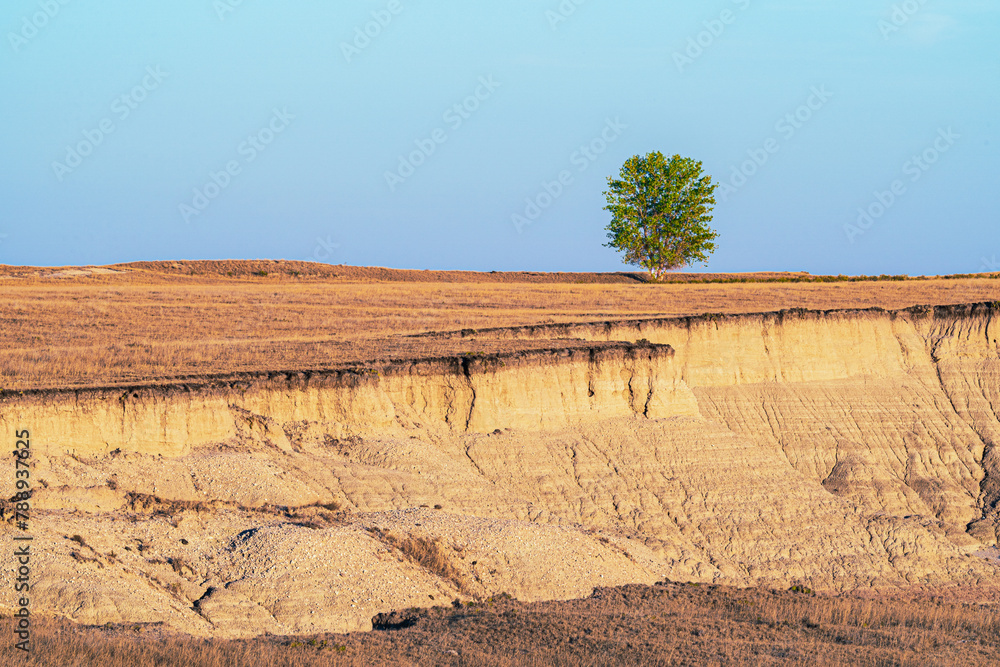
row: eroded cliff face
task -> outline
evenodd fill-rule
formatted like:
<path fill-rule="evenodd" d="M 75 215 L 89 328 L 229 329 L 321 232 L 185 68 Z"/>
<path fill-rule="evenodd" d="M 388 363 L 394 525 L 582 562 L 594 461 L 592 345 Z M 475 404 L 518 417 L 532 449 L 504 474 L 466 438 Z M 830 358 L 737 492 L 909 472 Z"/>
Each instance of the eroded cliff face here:
<path fill-rule="evenodd" d="M 677 351 L 673 362 L 682 384 L 694 392 L 701 415 L 761 444 L 767 442 L 779 448 L 790 465 L 834 494 L 850 499 L 862 506 L 902 515 L 934 516 L 955 532 L 966 532 L 990 544 L 997 539 L 1000 492 L 1000 362 L 1000 310 L 997 303 L 888 311 L 880 309 L 823 312 L 789 311 L 751 315 L 732 315 L 495 330 L 480 335 L 516 338 L 572 337 L 595 341 L 637 340 L 671 344 Z"/>
<path fill-rule="evenodd" d="M 583 596 L 595 585 L 676 580 L 786 586 L 796 582 L 831 591 L 906 585 L 1000 584 L 997 562 L 974 555 L 997 542 L 1000 498 L 1000 324 L 995 306 L 977 306 L 899 311 L 791 312 L 466 332 L 457 336 L 583 339 L 592 344 L 503 356 L 426 360 L 322 372 L 198 380 L 177 386 L 5 395 L 0 404 L 0 423 L 5 433 L 32 430 L 38 563 L 37 608 L 87 622 L 166 622 L 191 632 L 220 635 L 365 629 L 375 612 L 506 592 L 526 600 Z M 0 477 L 0 495 L 13 496 L 12 475 Z"/>
<path fill-rule="evenodd" d="M 698 413 L 694 397 L 677 375 L 673 361 L 674 351 L 667 345 L 609 343 L 582 349 L 563 348 L 489 357 L 472 356 L 404 362 L 311 373 L 275 373 L 223 379 L 195 379 L 184 384 L 116 389 L 23 392 L 0 397 L 0 426 L 10 431 L 30 423 L 44 455 L 105 455 L 115 450 L 171 457 L 187 454 L 199 447 L 245 437 L 261 437 L 288 451 L 295 424 L 304 424 L 334 438 L 358 435 L 383 437 L 416 428 L 453 433 L 486 432 L 499 428 L 548 429 L 636 414 L 651 418 Z"/>

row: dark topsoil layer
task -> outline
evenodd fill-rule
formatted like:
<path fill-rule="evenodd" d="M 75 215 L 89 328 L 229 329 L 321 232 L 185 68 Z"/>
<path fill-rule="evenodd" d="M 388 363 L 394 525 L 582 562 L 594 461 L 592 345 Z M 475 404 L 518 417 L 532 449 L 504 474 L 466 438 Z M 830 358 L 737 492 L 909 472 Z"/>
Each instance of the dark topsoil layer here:
<path fill-rule="evenodd" d="M 265 637 L 241 641 L 202 640 L 169 634 L 157 625 L 80 628 L 64 621 L 35 620 L 32 652 L 26 656 L 9 644 L 0 650 L 0 665 L 60 665 L 225 667 L 244 665 L 780 665 L 1000 665 L 1000 616 L 997 604 L 947 602 L 931 593 L 897 595 L 895 599 L 854 597 L 826 598 L 804 590 L 774 591 L 664 582 L 656 585 L 596 589 L 588 599 L 559 602 L 522 603 L 503 596 L 472 604 L 455 602 L 440 607 L 381 615 L 372 620 L 378 629 L 368 633 L 298 637 Z M 0 631 L 12 638 L 11 619 L 2 619 Z M 962 593 L 953 591 L 948 600 L 961 599 Z M 981 601 L 984 591 L 971 591 Z"/>

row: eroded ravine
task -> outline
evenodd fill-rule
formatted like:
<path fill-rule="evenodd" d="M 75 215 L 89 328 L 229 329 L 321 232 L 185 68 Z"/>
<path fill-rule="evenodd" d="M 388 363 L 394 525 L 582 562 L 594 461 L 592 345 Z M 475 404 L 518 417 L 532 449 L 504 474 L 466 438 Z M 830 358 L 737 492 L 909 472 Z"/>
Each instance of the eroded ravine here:
<path fill-rule="evenodd" d="M 910 585 L 999 584 L 997 563 L 972 555 L 998 539 L 1000 408 L 1000 309 L 983 304 L 932 309 L 794 312 L 522 328 L 437 335 L 552 339 L 552 349 L 515 354 L 418 360 L 324 371 L 193 379 L 159 386 L 4 394 L 0 402 L 4 433 L 27 428 L 32 434 L 38 613 L 57 613 L 82 622 L 165 622 L 192 633 L 221 635 L 363 629 L 377 612 L 505 591 L 523 599 L 574 598 L 602 585 L 670 579 L 782 586 L 799 583 L 831 591 Z M 2 478 L 0 494 L 13 496 L 12 479 Z M 566 347 L 558 337 L 592 342 Z"/>

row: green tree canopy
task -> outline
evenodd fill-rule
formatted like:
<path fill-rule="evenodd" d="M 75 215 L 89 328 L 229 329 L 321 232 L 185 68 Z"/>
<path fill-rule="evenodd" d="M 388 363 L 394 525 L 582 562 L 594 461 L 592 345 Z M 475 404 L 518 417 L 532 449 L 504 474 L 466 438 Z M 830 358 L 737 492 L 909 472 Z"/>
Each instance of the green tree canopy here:
<path fill-rule="evenodd" d="M 658 151 L 642 156 L 633 156 L 624 163 L 617 179 L 609 176 L 606 208 L 613 216 L 607 227 L 609 243 L 604 244 L 625 253 L 623 259 L 624 263 L 644 267 L 657 281 L 667 271 L 687 266 L 694 262 L 707 262 L 709 255 L 717 249 L 714 241 L 719 235 L 708 226 L 715 201 L 713 194 L 718 184 L 712 183 L 710 176 L 703 175 L 701 162 L 675 155 L 668 160 Z"/>

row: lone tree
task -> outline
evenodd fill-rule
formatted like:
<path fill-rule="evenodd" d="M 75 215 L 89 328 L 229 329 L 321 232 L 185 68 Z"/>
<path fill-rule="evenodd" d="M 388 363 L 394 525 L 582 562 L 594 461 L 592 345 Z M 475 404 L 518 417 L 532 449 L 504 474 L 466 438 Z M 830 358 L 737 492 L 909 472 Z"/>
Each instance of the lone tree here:
<path fill-rule="evenodd" d="M 676 155 L 668 160 L 659 151 L 642 156 L 633 156 L 625 162 L 617 179 L 609 176 L 606 208 L 613 216 L 607 227 L 609 242 L 604 245 L 625 252 L 623 263 L 644 267 L 657 281 L 668 271 L 686 266 L 696 261 L 707 262 L 708 256 L 717 249 L 714 240 L 719 235 L 706 224 L 712 220 L 711 209 L 715 202 L 713 194 L 718 184 L 712 183 L 710 176 L 702 175 L 702 162 Z"/>

